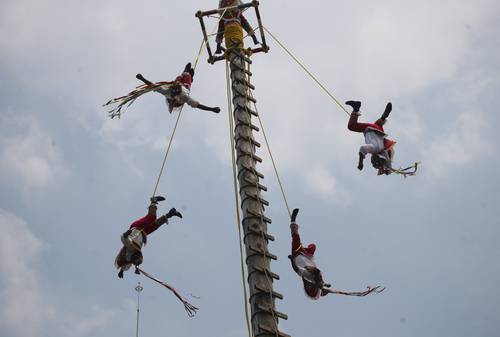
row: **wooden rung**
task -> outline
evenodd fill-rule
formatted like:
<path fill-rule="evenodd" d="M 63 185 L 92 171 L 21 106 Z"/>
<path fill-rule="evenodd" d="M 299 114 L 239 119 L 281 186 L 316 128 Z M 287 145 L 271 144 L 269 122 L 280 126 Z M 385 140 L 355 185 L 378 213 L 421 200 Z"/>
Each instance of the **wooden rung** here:
<path fill-rule="evenodd" d="M 239 109 L 240 109 L 244 110 L 249 113 L 256 117 L 258 117 L 258 113 L 255 111 L 246 106 L 242 105 L 238 103 L 237 105 L 236 103 L 236 107 Z"/>
<path fill-rule="evenodd" d="M 247 177 L 245 177 L 244 181 L 246 182 L 250 185 L 256 187 L 261 190 L 266 191 L 267 191 L 267 187 L 261 184 L 257 181 L 253 181 Z"/>
<path fill-rule="evenodd" d="M 257 212 L 253 211 L 249 209 L 249 210 L 246 211 L 251 215 L 255 217 L 261 217 L 263 220 L 264 221 L 270 224 L 272 223 L 272 220 L 264 215 Z"/>
<path fill-rule="evenodd" d="M 259 325 L 259 330 L 263 331 L 258 333 L 253 337 L 267 336 L 270 335 L 278 337 L 291 337 L 291 336 L 278 330 L 275 328 L 271 328 L 266 326 L 262 324 Z"/>
<path fill-rule="evenodd" d="M 246 75 L 251 77 L 253 75 L 251 71 L 250 71 L 244 67 L 239 66 L 237 63 L 231 63 L 232 66 L 236 67 L 239 71 L 243 71 Z"/>
<path fill-rule="evenodd" d="M 249 246 L 249 250 L 253 251 L 256 254 L 252 254 L 255 255 L 260 255 L 273 260 L 277 260 L 277 256 L 264 250 L 260 249 L 256 249 L 255 247 Z M 246 259 L 247 261 L 252 255 L 248 255 Z"/>
<path fill-rule="evenodd" d="M 255 103 L 257 102 L 256 99 L 251 96 L 247 95 L 245 95 L 247 100 L 252 102 Z"/>
<path fill-rule="evenodd" d="M 256 126 L 247 122 L 243 121 L 239 119 L 237 119 L 237 123 L 235 127 L 235 129 L 239 127 L 244 127 L 242 126 L 248 127 L 257 132 L 258 132 L 261 130 Z"/>
<path fill-rule="evenodd" d="M 262 179 L 264 179 L 264 175 L 256 170 L 249 167 L 243 164 L 242 165 L 242 171 L 241 169 L 238 173 L 238 179 L 239 179 L 241 174 L 243 174 L 249 172 L 253 174 Z"/>
<path fill-rule="evenodd" d="M 258 171 L 254 168 L 249 167 L 245 165 L 242 165 L 242 167 L 244 170 L 249 171 L 254 174 L 257 175 L 260 179 L 264 179 L 264 175 Z M 241 174 L 244 171 L 240 171 Z"/>
<path fill-rule="evenodd" d="M 253 145 L 260 148 L 261 146 L 261 144 L 251 137 L 249 136 L 242 135 L 238 135 L 236 141 L 236 142 L 238 146 L 238 142 L 243 140 L 249 142 Z"/>
<path fill-rule="evenodd" d="M 264 273 L 262 274 L 267 274 L 273 278 L 273 279 L 278 280 L 280 279 L 280 276 L 278 274 L 274 273 L 268 269 L 266 268 L 262 268 L 258 266 L 254 266 L 254 270 L 257 272 Z"/>
<path fill-rule="evenodd" d="M 255 201 L 256 201 L 265 206 L 269 206 L 269 202 L 268 201 L 264 199 L 259 196 L 254 195 L 246 191 L 245 192 L 246 197 L 250 198 Z"/>
<path fill-rule="evenodd" d="M 235 79 L 235 82 L 238 82 L 249 87 L 250 89 L 255 90 L 255 86 L 245 79 L 246 80 L 242 79 Z"/>
<path fill-rule="evenodd" d="M 239 150 L 243 155 L 251 157 L 253 159 L 258 162 L 262 162 L 262 158 L 252 153 L 241 148 L 239 148 Z M 241 157 L 237 158 L 240 159 L 241 159 Z"/>
<path fill-rule="evenodd" d="M 250 58 L 243 54 L 239 51 L 230 49 L 229 52 L 230 53 L 234 54 L 238 57 L 244 58 L 243 59 L 244 61 L 249 64 L 252 64 L 252 60 Z"/>
<path fill-rule="evenodd" d="M 260 292 L 266 293 L 267 294 L 271 294 L 272 296 L 281 300 L 283 300 L 283 295 L 279 293 L 272 290 L 267 289 L 256 284 L 255 287 L 256 290 Z"/>
<path fill-rule="evenodd" d="M 263 311 L 275 316 L 281 319 L 287 320 L 288 318 L 289 317 L 285 314 L 277 311 L 273 309 L 268 308 L 262 305 L 258 304 L 257 306 L 260 311 Z M 255 316 L 255 313 L 254 314 Z"/>
<path fill-rule="evenodd" d="M 256 235 L 259 236 L 265 236 L 263 237 L 270 241 L 275 241 L 275 237 L 261 230 L 258 230 L 254 229 L 250 226 L 249 225 L 247 230 L 248 232 L 249 233 L 245 234 L 245 239 L 250 234 Z"/>

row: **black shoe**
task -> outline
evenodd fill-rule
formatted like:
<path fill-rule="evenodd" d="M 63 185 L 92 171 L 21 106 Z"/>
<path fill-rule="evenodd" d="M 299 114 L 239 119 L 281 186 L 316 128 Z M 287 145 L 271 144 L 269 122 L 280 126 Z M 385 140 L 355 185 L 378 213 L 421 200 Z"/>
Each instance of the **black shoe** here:
<path fill-rule="evenodd" d="M 179 212 L 174 208 L 172 208 L 165 216 L 167 217 L 165 218 L 170 218 L 174 216 L 176 216 L 180 218 L 182 218 L 183 217 L 181 213 Z"/>
<path fill-rule="evenodd" d="M 360 151 L 359 155 L 359 159 L 357 168 L 361 171 L 363 168 L 363 162 L 365 158 L 365 154 L 364 156 Z"/>
<path fill-rule="evenodd" d="M 353 110 L 353 112 L 359 112 L 359 110 L 361 106 L 361 102 L 359 101 L 355 101 L 349 100 L 351 101 L 346 101 L 345 104 L 351 106 Z"/>
<path fill-rule="evenodd" d="M 291 221 L 293 224 L 296 220 L 297 215 L 298 215 L 299 210 L 300 209 L 296 208 L 292 211 L 291 220 Z"/>
<path fill-rule="evenodd" d="M 164 198 L 166 197 L 160 196 L 155 196 L 150 198 L 151 203 L 155 203 L 155 204 L 161 201 L 167 200 Z"/>
<path fill-rule="evenodd" d="M 388 118 L 390 114 L 390 113 L 392 110 L 392 103 L 390 102 L 388 103 L 387 103 L 386 107 L 381 117 L 382 120 L 384 120 Z"/>
<path fill-rule="evenodd" d="M 216 107 L 211 110 L 215 113 L 220 113 L 221 109 L 218 107 Z"/>
<path fill-rule="evenodd" d="M 140 275 L 140 272 L 138 268 L 136 268 L 134 272 L 135 274 Z"/>
<path fill-rule="evenodd" d="M 192 68 L 192 66 L 190 62 L 188 63 L 187 63 L 185 67 L 183 72 L 185 72 L 190 73 Z"/>
<path fill-rule="evenodd" d="M 118 272 L 118 277 L 121 279 L 123 279 L 124 272 L 123 269 L 120 269 L 119 274 Z"/>
<path fill-rule="evenodd" d="M 253 42 L 255 45 L 259 44 L 259 42 L 256 36 L 254 35 L 252 35 Z"/>

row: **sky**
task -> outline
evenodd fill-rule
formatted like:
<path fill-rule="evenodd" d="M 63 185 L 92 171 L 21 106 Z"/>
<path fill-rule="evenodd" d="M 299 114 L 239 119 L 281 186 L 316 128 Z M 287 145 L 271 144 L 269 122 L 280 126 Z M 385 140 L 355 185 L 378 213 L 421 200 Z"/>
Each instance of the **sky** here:
<path fill-rule="evenodd" d="M 280 275 L 273 288 L 285 296 L 276 306 L 290 318 L 280 322 L 280 330 L 294 336 L 379 337 L 498 336 L 500 233 L 497 206 L 499 202 L 499 141 L 495 134 L 500 118 L 495 109 L 500 102 L 500 2 L 491 0 L 463 1 L 319 1 L 312 3 L 280 0 L 260 0 L 260 9 L 264 25 L 293 52 L 340 102 L 350 99 L 362 100 L 362 121 L 375 121 L 390 100 L 394 108 L 385 129 L 397 141 L 395 163 L 397 167 L 421 161 L 418 175 L 404 179 L 396 175 L 378 177 L 369 164 L 362 172 L 356 170 L 358 148 L 363 142 L 362 135 L 347 131 L 347 116 L 290 58 L 268 35 L 269 53 L 252 55 L 254 93 L 290 207 L 300 207 L 298 220 L 303 241 L 317 243 L 316 259 L 326 279 L 336 288 L 355 291 L 376 283 L 386 287 L 384 293 L 363 298 L 328 296 L 314 302 L 306 298 L 287 258 L 290 248 L 289 218 L 265 146 L 258 150 L 268 191 L 262 196 L 271 203 L 265 214 L 273 220 L 267 231 L 276 237 L 268 249 L 280 258 L 272 263 L 272 270 Z M 112 263 L 121 245 L 119 237 L 132 222 L 145 214 L 177 115 L 169 114 L 162 96 L 152 93 L 139 98 L 120 118 L 111 120 L 102 104 L 135 88 L 139 72 L 152 81 L 173 80 L 188 61 L 195 62 L 203 38 L 195 12 L 216 8 L 217 1 L 146 1 L 0 0 L 0 337 L 50 337 L 135 336 L 138 281 L 142 284 L 139 336 L 246 336 L 232 180 L 224 62 L 208 65 L 206 51 L 200 56 L 191 95 L 205 105 L 222 107 L 220 115 L 185 107 L 158 191 L 168 199 L 159 206 L 160 215 L 174 206 L 185 215 L 152 234 L 144 251 L 144 269 L 174 286 L 200 308 L 196 318 L 188 318 L 180 303 L 166 289 L 129 271 L 121 281 Z M 206 25 L 212 32 L 217 21 L 211 18 Z M 248 20 L 255 26 L 255 16 L 248 12 Z M 263 143 L 261 132 L 255 138 Z"/>

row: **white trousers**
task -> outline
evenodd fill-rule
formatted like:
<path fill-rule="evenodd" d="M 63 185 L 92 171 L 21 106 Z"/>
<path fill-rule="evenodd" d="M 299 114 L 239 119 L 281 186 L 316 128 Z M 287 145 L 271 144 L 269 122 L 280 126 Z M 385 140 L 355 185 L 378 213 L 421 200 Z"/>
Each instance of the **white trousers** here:
<path fill-rule="evenodd" d="M 360 147 L 359 152 L 366 156 L 366 154 L 370 153 L 371 154 L 377 154 L 385 150 L 384 143 L 384 139 L 383 135 L 377 132 L 371 131 L 369 131 L 365 133 L 365 144 Z"/>

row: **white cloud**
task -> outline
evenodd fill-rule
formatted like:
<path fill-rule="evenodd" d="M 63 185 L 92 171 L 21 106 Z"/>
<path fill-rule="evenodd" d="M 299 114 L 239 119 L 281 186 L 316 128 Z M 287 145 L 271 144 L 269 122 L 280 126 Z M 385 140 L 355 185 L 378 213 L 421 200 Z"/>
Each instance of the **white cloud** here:
<path fill-rule="evenodd" d="M 6 329 L 14 332 L 17 336 L 24 337 L 37 336 L 47 320 L 53 318 L 54 308 L 46 303 L 35 273 L 31 266 L 35 261 L 42 247 L 42 242 L 33 236 L 25 222 L 21 219 L 0 209 L 0 267 L 2 286 L 1 296 L 2 308 L 0 315 L 0 325 Z"/>
<path fill-rule="evenodd" d="M 317 167 L 310 171 L 306 175 L 306 180 L 310 187 L 321 194 L 322 196 L 327 197 L 334 195 L 336 191 L 337 187 L 337 182 L 335 178 L 326 168 Z"/>
<path fill-rule="evenodd" d="M 24 220 L 0 208 L 0 283 L 2 287 L 0 293 L 0 335 L 5 336 L 27 337 L 56 336 L 69 336 L 74 337 L 87 336 L 97 329 L 107 325 L 117 315 L 118 311 L 94 306 L 91 312 L 84 315 L 73 313 L 53 303 L 51 296 L 43 287 L 36 266 L 44 245 L 42 241 L 35 237 Z"/>
<path fill-rule="evenodd" d="M 319 195 L 323 199 L 346 205 L 350 203 L 351 198 L 349 193 L 339 185 L 338 181 L 331 171 L 324 167 L 320 166 L 312 166 L 304 173 L 306 186 L 314 193 Z"/>
<path fill-rule="evenodd" d="M 484 155 L 491 155 L 495 151 L 495 147 L 485 136 L 490 130 L 487 122 L 483 113 L 479 111 L 468 111 L 461 114 L 445 135 L 431 143 L 427 151 L 423 152 L 424 161 L 430 164 L 428 166 L 435 175 L 442 175 L 457 166 L 469 165 L 480 159 Z"/>
<path fill-rule="evenodd" d="M 24 189 L 38 188 L 42 188 L 53 182 L 58 178 L 66 174 L 61 153 L 49 134 L 44 130 L 40 126 L 34 119 L 23 121 L 18 120 L 16 126 L 21 128 L 21 131 L 11 136 L 0 136 L 0 179 L 4 181 L 12 180 L 17 183 L 21 183 Z"/>

